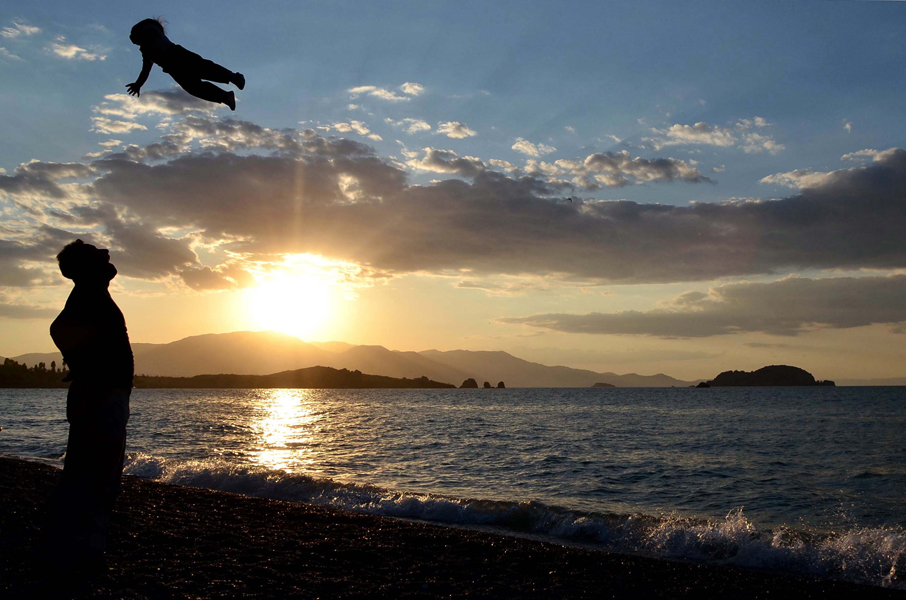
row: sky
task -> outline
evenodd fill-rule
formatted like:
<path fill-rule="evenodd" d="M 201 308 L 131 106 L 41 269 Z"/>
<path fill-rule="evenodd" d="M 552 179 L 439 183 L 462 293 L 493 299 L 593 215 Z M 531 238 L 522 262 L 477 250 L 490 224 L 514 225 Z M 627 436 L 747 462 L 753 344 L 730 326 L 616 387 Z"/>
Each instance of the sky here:
<path fill-rule="evenodd" d="M 504 350 L 524 359 L 596 370 L 710 379 L 721 371 L 792 363 L 822 379 L 903 377 L 906 352 L 906 77 L 906 4 L 898 2 L 281 2 L 28 2 L 9 0 L 0 14 L 0 356 L 54 350 L 47 330 L 72 287 L 57 270 L 54 255 L 76 237 L 109 249 L 120 274 L 110 287 L 127 320 L 132 341 L 162 343 L 205 333 L 273 329 L 311 340 L 380 345 L 399 350 Z M 125 94 L 141 69 L 141 54 L 128 38 L 131 25 L 152 15 L 165 18 L 170 40 L 247 77 L 235 111 L 190 97 L 156 66 L 138 99 Z"/>

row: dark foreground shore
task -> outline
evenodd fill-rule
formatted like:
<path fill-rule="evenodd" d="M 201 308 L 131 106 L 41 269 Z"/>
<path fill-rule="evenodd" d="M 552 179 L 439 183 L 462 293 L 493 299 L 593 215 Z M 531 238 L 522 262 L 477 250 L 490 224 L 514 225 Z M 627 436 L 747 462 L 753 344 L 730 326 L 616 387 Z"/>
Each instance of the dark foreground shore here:
<path fill-rule="evenodd" d="M 0 598 L 71 597 L 104 598 L 442 598 L 455 597 L 510 598 L 905 598 L 906 593 L 840 582 L 730 568 L 705 566 L 590 551 L 523 539 L 357 514 L 293 503 L 240 496 L 127 477 L 110 527 L 109 572 L 88 581 L 66 582 L 58 572 L 49 569 L 38 552 L 44 510 L 60 473 L 54 468 L 0 456 Z"/>

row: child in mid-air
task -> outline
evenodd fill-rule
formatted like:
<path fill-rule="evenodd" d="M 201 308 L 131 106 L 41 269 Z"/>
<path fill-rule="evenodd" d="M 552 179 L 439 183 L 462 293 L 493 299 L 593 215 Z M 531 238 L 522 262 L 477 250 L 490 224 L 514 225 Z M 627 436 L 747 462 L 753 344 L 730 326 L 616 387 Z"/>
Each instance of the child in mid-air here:
<path fill-rule="evenodd" d="M 157 19 L 146 19 L 133 26 L 129 39 L 140 48 L 143 59 L 142 71 L 136 81 L 126 86 L 130 95 L 139 96 L 141 88 L 148 78 L 153 64 L 157 64 L 177 82 L 186 92 L 203 100 L 225 104 L 235 111 L 236 104 L 234 91 L 226 91 L 209 82 L 232 83 L 242 90 L 245 84 L 245 77 L 240 73 L 231 71 L 172 42 L 167 38 L 162 22 Z"/>

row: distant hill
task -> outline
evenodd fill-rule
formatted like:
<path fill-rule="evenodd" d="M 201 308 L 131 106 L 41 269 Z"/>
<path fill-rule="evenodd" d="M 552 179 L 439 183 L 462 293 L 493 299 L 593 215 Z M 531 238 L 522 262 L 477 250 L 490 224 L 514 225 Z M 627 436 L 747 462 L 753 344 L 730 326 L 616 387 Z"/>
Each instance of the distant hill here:
<path fill-rule="evenodd" d="M 800 368 L 786 365 L 770 365 L 752 372 L 738 371 L 726 371 L 718 375 L 715 379 L 708 382 L 711 387 L 777 386 L 835 386 L 833 381 L 817 381 L 812 374 Z"/>
<path fill-rule="evenodd" d="M 271 331 L 259 332 L 239 332 L 193 336 L 165 344 L 132 343 L 137 374 L 184 377 L 207 373 L 264 374 L 326 363 L 323 358 L 334 354 L 304 342 L 296 337 Z M 31 366 L 42 362 L 49 364 L 52 359 L 62 364 L 62 356 L 59 352 L 25 354 L 12 358 L 18 362 Z"/>
<path fill-rule="evenodd" d="M 407 379 L 364 374 L 360 371 L 340 370 L 327 367 L 311 367 L 265 375 L 206 374 L 189 377 L 160 377 L 136 376 L 134 382 L 136 388 L 314 388 L 337 389 L 405 388 L 454 388 L 454 385 L 433 381 L 425 377 Z M 32 368 L 9 359 L 5 359 L 0 366 L 0 388 L 67 388 L 69 383 L 63 381 L 67 371 L 49 369 L 42 363 Z"/>
<path fill-rule="evenodd" d="M 5 357 L 0 364 L 0 388 L 66 388 L 69 384 L 62 381 L 68 372 L 55 368 L 51 369 L 48 365 L 42 363 L 34 366 L 27 366 Z"/>
<path fill-rule="evenodd" d="M 356 346 L 341 342 L 307 343 L 295 337 L 275 332 L 236 332 L 189 337 L 166 344 L 133 343 L 136 373 L 141 375 L 189 377 L 202 374 L 219 373 L 261 375 L 316 366 L 355 370 L 396 378 L 416 378 L 425 376 L 434 381 L 457 384 L 471 377 L 479 381 L 505 381 L 508 387 L 589 387 L 601 381 L 620 387 L 686 387 L 698 382 L 683 381 L 661 374 L 648 376 L 632 374 L 603 373 L 560 366 L 549 366 L 527 361 L 503 352 L 457 350 L 445 352 L 430 350 L 421 352 L 395 351 L 379 346 Z M 34 353 L 13 357 L 16 361 L 32 366 L 41 362 L 63 364 L 60 353 Z"/>
<path fill-rule="evenodd" d="M 312 367 L 267 375 L 237 375 L 233 374 L 199 375 L 188 378 L 138 376 L 135 381 L 135 388 L 200 388 L 215 389 L 219 388 L 252 389 L 260 388 L 269 389 L 277 388 L 340 389 L 408 388 L 454 388 L 455 386 L 430 380 L 425 377 L 415 379 L 395 378 L 364 374 L 360 371 L 340 370 L 327 367 Z"/>
<path fill-rule="evenodd" d="M 661 374 L 648 376 L 633 374 L 620 375 L 613 373 L 603 373 L 561 366 L 549 366 L 524 360 L 501 351 L 472 351 L 458 350 L 443 352 L 435 350 L 430 350 L 419 353 L 438 362 L 454 366 L 478 380 L 504 380 L 508 387 L 590 387 L 597 383 L 608 383 L 617 387 L 687 387 L 697 382 L 683 381 Z"/>

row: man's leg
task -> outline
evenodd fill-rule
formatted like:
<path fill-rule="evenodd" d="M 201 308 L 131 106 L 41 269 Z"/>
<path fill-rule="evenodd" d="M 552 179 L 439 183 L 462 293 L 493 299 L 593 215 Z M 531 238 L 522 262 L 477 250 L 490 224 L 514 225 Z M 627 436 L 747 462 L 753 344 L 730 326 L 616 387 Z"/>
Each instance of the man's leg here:
<path fill-rule="evenodd" d="M 95 439 L 94 446 L 96 462 L 94 466 L 90 496 L 91 501 L 87 509 L 90 525 L 87 538 L 87 546 L 91 555 L 102 556 L 106 548 L 107 529 L 115 501 L 120 492 L 122 472 L 124 464 L 126 436 L 126 426 L 129 416 L 129 398 L 131 389 L 106 389 L 99 394 L 101 402 L 96 416 L 94 429 Z"/>
<path fill-rule="evenodd" d="M 101 561 L 106 545 L 106 532 L 110 512 L 119 489 L 124 457 L 126 426 L 129 414 L 129 396 L 131 390 L 94 388 L 73 384 L 68 396 L 67 415 L 71 426 L 63 473 L 53 507 L 51 542 L 62 566 L 77 566 L 80 561 Z"/>

